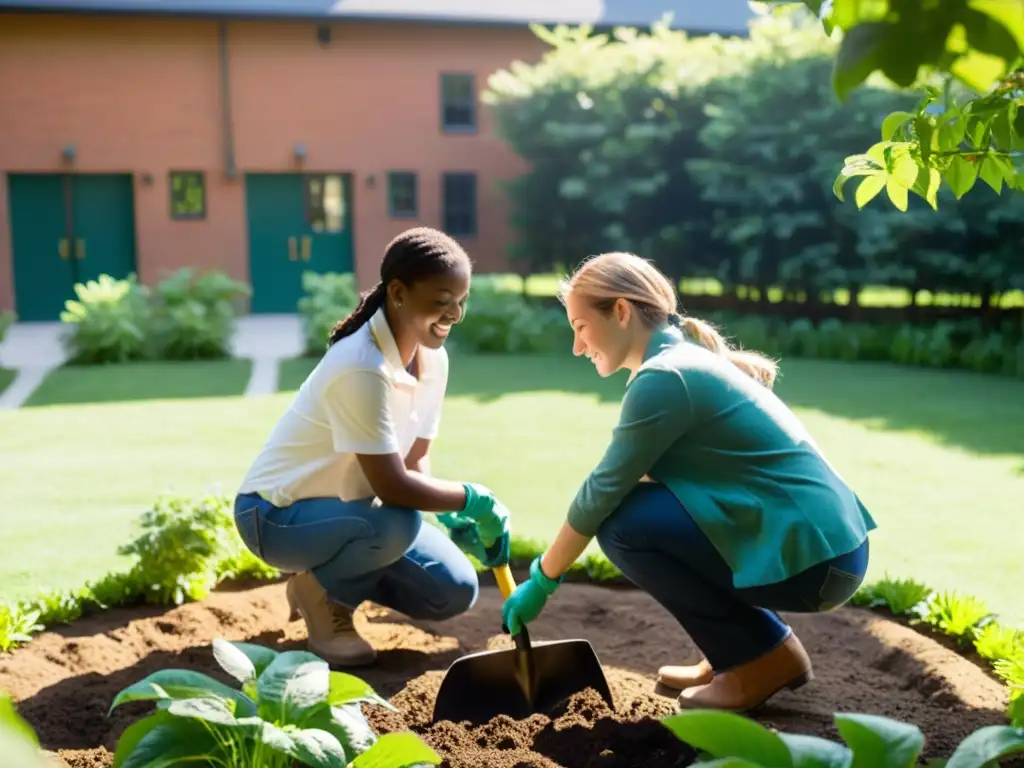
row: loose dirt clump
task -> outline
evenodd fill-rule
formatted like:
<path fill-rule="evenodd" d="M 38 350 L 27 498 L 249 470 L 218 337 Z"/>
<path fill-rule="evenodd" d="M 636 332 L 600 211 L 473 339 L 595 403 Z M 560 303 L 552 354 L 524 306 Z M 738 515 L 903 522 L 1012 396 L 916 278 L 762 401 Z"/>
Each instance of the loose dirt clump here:
<path fill-rule="evenodd" d="M 500 593 L 486 587 L 473 611 L 447 622 L 413 622 L 378 606 L 366 605 L 357 613 L 357 625 L 380 653 L 375 666 L 355 671 L 399 709 L 398 714 L 375 706 L 365 710 L 379 731 L 415 730 L 445 758 L 447 768 L 661 768 L 688 765 L 693 755 L 657 721 L 674 710 L 674 700 L 654 693 L 654 674 L 662 663 L 693 663 L 699 656 L 686 635 L 654 601 L 641 592 L 568 584 L 559 591 L 530 632 L 538 641 L 581 637 L 590 640 L 604 665 L 615 703 L 614 712 L 592 691 L 580 692 L 554 710 L 519 721 L 502 716 L 476 728 L 450 722 L 430 723 L 433 701 L 449 663 L 467 653 L 511 644 L 500 632 Z M 123 728 L 150 710 L 149 704 L 130 704 L 106 716 L 115 693 L 160 668 L 196 669 L 229 683 L 212 657 L 210 642 L 217 637 L 263 644 L 280 650 L 304 647 L 304 624 L 290 623 L 282 583 L 240 591 L 216 593 L 207 600 L 166 611 L 150 608 L 112 611 L 42 635 L 10 656 L 0 657 L 0 689 L 11 692 L 21 713 L 36 729 L 44 748 L 58 753 L 71 768 L 106 768 Z M 972 662 L 911 629 L 860 609 L 843 609 L 823 616 L 787 616 L 815 662 L 817 679 L 797 692 L 782 692 L 753 716 L 780 730 L 838 739 L 831 716 L 837 711 L 875 713 L 915 723 L 925 734 L 927 756 L 948 756 L 962 739 L 981 726 L 1005 722 L 1005 689 Z"/>

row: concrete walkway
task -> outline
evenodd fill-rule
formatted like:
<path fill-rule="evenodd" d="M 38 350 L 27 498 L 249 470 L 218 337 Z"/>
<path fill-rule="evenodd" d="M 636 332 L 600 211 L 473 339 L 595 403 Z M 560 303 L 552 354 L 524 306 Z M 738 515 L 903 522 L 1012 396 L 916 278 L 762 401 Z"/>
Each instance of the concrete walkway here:
<path fill-rule="evenodd" d="M 231 353 L 234 357 L 253 360 L 253 370 L 244 394 L 248 396 L 268 395 L 277 391 L 279 365 L 282 360 L 302 354 L 304 343 L 299 315 L 260 315 L 240 317 L 236 324 L 236 332 L 231 344 Z M 0 396 L 0 410 L 14 409 L 22 406 L 48 374 L 65 362 L 66 354 L 60 342 L 63 325 L 59 323 L 16 323 L 9 330 L 0 347 L 0 367 L 16 370 L 16 378 Z"/>

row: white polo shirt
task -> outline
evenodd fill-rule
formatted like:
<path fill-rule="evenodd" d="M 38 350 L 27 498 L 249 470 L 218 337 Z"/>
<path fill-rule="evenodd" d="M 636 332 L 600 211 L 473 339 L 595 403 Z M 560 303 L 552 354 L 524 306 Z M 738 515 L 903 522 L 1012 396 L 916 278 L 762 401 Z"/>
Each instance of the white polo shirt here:
<path fill-rule="evenodd" d="M 448 358 L 445 349 L 419 348 L 419 381 L 403 368 L 396 344 L 382 309 L 355 332 L 331 346 L 300 389 L 289 408 L 278 421 L 239 488 L 239 493 L 258 493 L 279 508 L 304 498 L 336 496 L 346 501 L 374 496 L 355 455 L 399 453 L 404 459 L 417 438 L 436 439 L 448 377 Z"/>

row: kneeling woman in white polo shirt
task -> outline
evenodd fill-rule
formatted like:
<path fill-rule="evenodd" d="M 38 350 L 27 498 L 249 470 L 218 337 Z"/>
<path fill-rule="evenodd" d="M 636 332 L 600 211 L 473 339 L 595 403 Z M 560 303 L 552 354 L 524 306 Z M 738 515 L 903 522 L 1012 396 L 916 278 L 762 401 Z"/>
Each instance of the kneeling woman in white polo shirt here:
<path fill-rule="evenodd" d="M 372 601 L 412 617 L 439 620 L 464 612 L 476 602 L 478 587 L 476 572 L 464 553 L 472 553 L 487 566 L 508 562 L 510 514 L 489 490 L 479 485 L 435 479 L 429 475 L 428 454 L 431 441 L 437 436 L 448 374 L 448 357 L 443 345 L 453 325 L 461 320 L 471 281 L 471 262 L 462 248 L 448 236 L 430 228 L 415 228 L 392 240 L 383 258 L 380 282 L 330 334 L 328 349 L 272 431 L 239 489 L 235 507 L 235 522 L 246 545 L 267 564 L 293 575 L 286 588 L 294 620 L 301 616 L 307 625 L 310 650 L 334 665 L 357 666 L 373 662 L 375 651 L 355 630 L 352 613 L 364 601 Z M 450 535 L 423 520 L 422 512 L 438 512 Z"/>

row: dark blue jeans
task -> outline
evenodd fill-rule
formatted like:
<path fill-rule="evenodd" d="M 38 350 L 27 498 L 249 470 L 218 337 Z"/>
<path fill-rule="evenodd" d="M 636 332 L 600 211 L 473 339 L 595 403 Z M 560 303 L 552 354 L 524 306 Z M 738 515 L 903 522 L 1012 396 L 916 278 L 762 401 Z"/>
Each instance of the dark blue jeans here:
<path fill-rule="evenodd" d="M 863 581 L 868 561 L 867 540 L 858 549 L 815 566 L 779 583 L 743 589 L 734 588 L 731 569 L 673 494 L 662 484 L 641 482 L 599 529 L 597 539 L 603 551 L 628 579 L 647 592 L 672 614 L 707 658 L 716 673 L 736 667 L 765 654 L 785 641 L 792 631 L 774 611 L 809 613 L 831 610 L 849 600 Z"/>
<path fill-rule="evenodd" d="M 282 509 L 254 494 L 241 494 L 235 500 L 235 522 L 244 543 L 261 560 L 285 573 L 312 572 L 332 601 L 354 609 L 364 601 L 372 601 L 416 619 L 441 620 L 463 613 L 475 604 L 480 583 L 473 565 L 440 528 L 424 523 L 420 511 L 373 505 L 371 499 L 345 502 L 337 498 L 303 499 Z"/>

